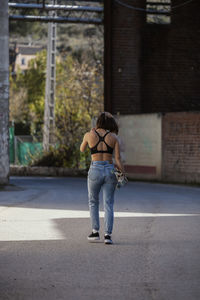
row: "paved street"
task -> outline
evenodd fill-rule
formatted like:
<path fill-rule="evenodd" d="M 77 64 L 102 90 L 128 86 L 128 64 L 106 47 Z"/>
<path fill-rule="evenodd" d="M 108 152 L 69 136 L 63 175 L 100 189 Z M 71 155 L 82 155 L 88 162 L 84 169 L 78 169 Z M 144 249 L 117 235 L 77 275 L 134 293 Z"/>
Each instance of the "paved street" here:
<path fill-rule="evenodd" d="M 114 299 L 119 300 L 200 300 L 200 188 L 137 182 L 131 182 L 123 189 L 116 191 L 115 214 L 115 220 L 113 236 L 114 245 L 103 245 L 103 218 L 101 220 L 101 241 L 97 243 L 88 243 L 86 237 L 91 232 L 87 201 L 87 184 L 85 178 L 66 178 L 12 177 L 8 189 L 0 192 L 0 300 L 88 300 Z M 101 204 L 101 216 L 103 217 L 103 208 Z"/>

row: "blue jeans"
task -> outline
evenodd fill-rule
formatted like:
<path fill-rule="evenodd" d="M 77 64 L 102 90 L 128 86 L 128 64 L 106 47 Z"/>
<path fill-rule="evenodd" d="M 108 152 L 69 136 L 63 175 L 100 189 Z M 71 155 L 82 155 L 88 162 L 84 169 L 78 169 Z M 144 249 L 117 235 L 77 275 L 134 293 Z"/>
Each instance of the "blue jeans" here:
<path fill-rule="evenodd" d="M 104 210 L 105 214 L 104 219 L 104 224 L 105 234 L 110 234 L 112 233 L 114 217 L 113 204 L 114 206 L 114 195 L 115 189 L 117 182 L 115 174 L 113 174 L 114 169 L 114 165 L 106 161 L 92 161 L 88 174 L 88 192 L 89 204 L 90 214 L 92 225 L 92 229 L 99 231 L 100 226 L 99 223 L 99 194 L 102 187 L 103 194 Z"/>

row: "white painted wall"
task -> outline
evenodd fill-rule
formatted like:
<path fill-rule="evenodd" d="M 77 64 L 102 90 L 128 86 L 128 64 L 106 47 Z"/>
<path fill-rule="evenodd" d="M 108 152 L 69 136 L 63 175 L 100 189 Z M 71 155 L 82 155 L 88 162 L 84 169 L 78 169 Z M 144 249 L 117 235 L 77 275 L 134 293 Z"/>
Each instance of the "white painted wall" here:
<path fill-rule="evenodd" d="M 161 146 L 162 146 L 161 142 L 162 120 L 162 116 L 159 114 L 142 114 L 138 115 L 133 115 L 117 116 L 119 127 L 119 136 L 122 142 L 122 155 L 125 165 L 136 167 L 141 166 L 148 169 L 148 167 L 156 167 L 156 174 L 149 174 L 145 172 L 137 173 L 139 172 L 130 172 L 130 177 L 138 179 L 161 179 L 161 161 L 162 157 L 161 155 L 162 151 Z"/>
<path fill-rule="evenodd" d="M 19 53 L 16 58 L 15 65 L 15 73 L 19 67 L 20 70 L 26 70 L 28 69 L 28 65 L 30 61 L 31 60 L 36 58 L 36 55 L 24 55 L 20 53 Z M 25 63 L 23 66 L 22 62 L 22 60 L 23 58 Z"/>

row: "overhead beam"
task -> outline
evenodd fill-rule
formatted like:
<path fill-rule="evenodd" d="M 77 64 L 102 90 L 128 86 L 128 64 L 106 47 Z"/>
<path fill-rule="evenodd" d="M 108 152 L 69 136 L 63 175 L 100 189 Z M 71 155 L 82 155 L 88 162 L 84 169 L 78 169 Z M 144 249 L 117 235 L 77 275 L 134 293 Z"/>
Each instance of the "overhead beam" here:
<path fill-rule="evenodd" d="M 80 11 L 95 12 L 99 13 L 103 12 L 103 7 L 86 6 L 74 5 L 59 5 L 45 4 L 47 5 L 40 4 L 36 4 L 18 3 L 8 3 L 9 7 L 9 8 L 22 9 L 29 9 L 50 10 L 54 10 L 73 11 Z"/>
<path fill-rule="evenodd" d="M 146 12 L 149 14 L 156 15 L 167 15 L 165 16 L 170 15 L 171 15 L 171 12 L 169 11 L 162 11 L 164 10 L 161 11 L 157 10 L 157 11 L 149 9 L 148 8 Z"/>
<path fill-rule="evenodd" d="M 76 0 L 76 2 L 83 2 L 88 3 L 86 2 L 91 3 L 102 3 L 105 1 L 103 0 Z M 70 2 L 73 0 L 64 0 L 66 1 L 70 1 Z"/>
<path fill-rule="evenodd" d="M 24 15 L 10 15 L 9 18 L 11 20 L 26 21 L 33 22 L 37 22 L 37 21 L 41 22 L 45 22 L 64 23 L 75 23 L 90 24 L 94 24 L 99 25 L 103 24 L 103 19 L 99 18 L 87 18 L 69 17 L 58 17 L 42 16 Z"/>
<path fill-rule="evenodd" d="M 153 2 L 147 1 L 147 5 L 158 6 L 171 6 L 171 3 L 163 2 Z"/>

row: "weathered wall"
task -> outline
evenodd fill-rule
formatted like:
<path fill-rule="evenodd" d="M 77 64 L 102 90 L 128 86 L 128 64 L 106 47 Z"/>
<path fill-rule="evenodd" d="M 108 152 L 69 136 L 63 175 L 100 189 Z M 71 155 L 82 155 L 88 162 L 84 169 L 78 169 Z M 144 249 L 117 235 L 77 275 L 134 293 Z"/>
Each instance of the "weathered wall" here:
<path fill-rule="evenodd" d="M 140 113 L 141 111 L 140 92 L 141 94 L 140 71 L 141 47 L 141 36 L 142 28 L 145 22 L 145 14 L 122 6 L 112 0 L 105 0 L 105 59 L 105 109 L 115 114 L 119 112 L 122 114 L 131 114 Z M 135 0 L 133 5 L 145 8 L 146 0 Z M 133 4 L 133 1 L 126 1 L 127 4 Z"/>
<path fill-rule="evenodd" d="M 1 0 L 0 11 L 0 184 L 8 183 L 9 169 L 8 141 L 8 129 L 9 107 L 9 60 L 8 55 L 9 53 L 8 48 L 9 50 L 8 43 L 9 39 L 8 24 L 8 0 Z"/>
<path fill-rule="evenodd" d="M 144 115 L 119 116 L 118 119 L 119 126 L 120 128 L 119 135 L 122 141 L 122 154 L 124 161 L 126 171 L 130 177 L 137 179 L 161 179 L 161 128 L 162 128 L 161 124 L 162 120 L 161 115 L 157 114 L 142 114 Z"/>
<path fill-rule="evenodd" d="M 32 54 L 34 55 L 24 55 L 20 53 L 16 56 L 15 66 L 14 71 L 17 72 L 17 69 L 20 68 L 20 70 L 27 70 L 29 66 L 28 67 L 30 60 L 31 62 L 31 60 L 36 58 L 36 55 Z M 24 64 L 22 64 L 22 59 L 24 59 Z"/>
<path fill-rule="evenodd" d="M 200 7 L 200 1 L 194 1 L 174 10 L 171 16 L 171 25 L 146 24 L 144 28 L 142 36 L 141 61 L 141 81 L 142 87 L 141 102 L 142 112 L 146 113 L 159 112 L 172 112 L 196 110 L 200 110 L 200 43 L 199 35 L 200 27 L 200 19 L 199 15 Z M 182 3 L 180 0 L 172 0 L 172 6 Z"/>
<path fill-rule="evenodd" d="M 200 27 L 200 19 L 199 15 L 200 7 L 200 1 L 194 1 L 176 9 L 171 13 L 171 25 L 153 24 L 146 24 L 146 14 L 140 11 L 136 11 L 119 5 L 113 0 L 105 0 L 105 109 L 115 114 L 119 113 L 124 115 L 142 113 L 147 113 L 189 111 L 196 111 L 200 110 L 200 41 L 199 37 Z M 129 1 L 124 2 L 138 7 L 145 8 L 146 1 L 142 0 Z M 172 0 L 172 6 L 182 3 L 182 0 Z"/>
<path fill-rule="evenodd" d="M 181 113 L 168 113 L 163 116 L 162 135 L 162 149 L 163 154 L 162 167 L 162 176 L 163 180 L 171 181 L 184 182 L 196 182 L 200 183 L 200 112 L 185 112 Z"/>
<path fill-rule="evenodd" d="M 200 183 L 200 112 L 173 112 L 175 113 L 157 114 L 146 114 L 117 116 L 120 129 L 119 136 L 121 141 L 122 157 L 125 167 L 125 169 L 129 177 L 135 179 L 144 179 L 159 180 L 171 182 Z"/>

